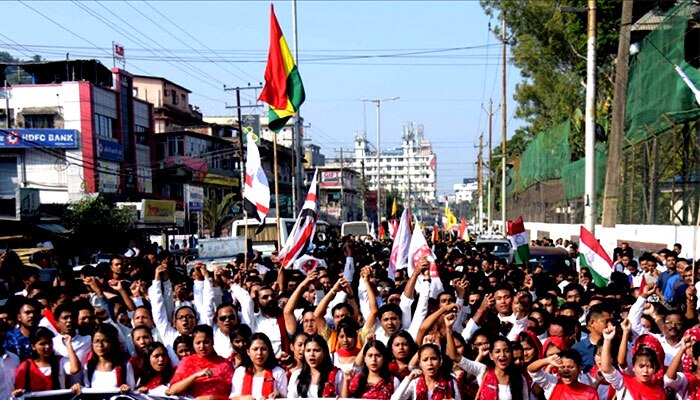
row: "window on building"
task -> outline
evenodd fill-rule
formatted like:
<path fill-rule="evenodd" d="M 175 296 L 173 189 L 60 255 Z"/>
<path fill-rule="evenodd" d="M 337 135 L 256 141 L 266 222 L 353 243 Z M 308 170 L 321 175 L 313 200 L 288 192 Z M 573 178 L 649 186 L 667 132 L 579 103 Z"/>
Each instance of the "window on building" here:
<path fill-rule="evenodd" d="M 149 129 L 145 127 L 138 125 L 135 126 L 136 142 L 139 144 L 147 145 L 148 143 L 148 135 Z"/>
<path fill-rule="evenodd" d="M 96 135 L 102 137 L 110 138 L 114 138 L 115 130 L 115 120 L 106 116 L 98 114 L 94 114 L 94 130 Z"/>
<path fill-rule="evenodd" d="M 168 147 L 168 156 L 184 156 L 184 142 L 182 137 L 170 137 L 167 139 Z"/>
<path fill-rule="evenodd" d="M 36 129 L 41 128 L 55 128 L 54 122 L 55 114 L 30 114 L 24 116 L 25 122 L 25 128 L 32 128 Z"/>
<path fill-rule="evenodd" d="M 181 94 L 180 99 L 182 103 L 182 104 L 186 105 L 187 103 L 187 101 L 186 94 Z"/>

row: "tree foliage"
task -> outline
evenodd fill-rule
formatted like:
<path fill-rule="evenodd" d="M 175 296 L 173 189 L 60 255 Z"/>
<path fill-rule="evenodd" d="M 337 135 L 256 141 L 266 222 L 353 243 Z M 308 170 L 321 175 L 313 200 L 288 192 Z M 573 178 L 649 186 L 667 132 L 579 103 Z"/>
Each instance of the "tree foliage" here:
<path fill-rule="evenodd" d="M 127 209 L 115 207 L 106 203 L 101 196 L 85 196 L 80 200 L 70 204 L 64 209 L 63 221 L 66 227 L 72 231 L 75 240 L 83 244 L 87 247 L 108 248 L 120 248 L 126 245 L 131 236 L 133 227 L 133 217 L 131 212 Z"/>
<path fill-rule="evenodd" d="M 523 141 L 523 136 L 533 136 L 545 129 L 568 119 L 583 115 L 582 111 L 585 107 L 586 62 L 587 42 L 587 13 L 564 11 L 568 8 L 586 8 L 587 0 L 536 1 L 532 0 L 482 0 L 481 4 L 487 14 L 495 18 L 505 15 L 507 37 L 512 55 L 511 62 L 521 70 L 522 80 L 516 86 L 514 97 L 518 104 L 515 115 L 528 123 L 526 130 L 518 137 L 512 137 L 520 145 Z M 613 90 L 614 62 L 617 47 L 621 2 L 613 0 L 599 0 L 597 7 L 596 63 L 598 119 L 608 119 Z M 583 129 L 573 129 L 572 150 L 583 144 Z M 494 30 L 500 37 L 500 29 Z"/>
<path fill-rule="evenodd" d="M 219 237 L 224 227 L 231 223 L 235 217 L 235 215 L 232 210 L 236 204 L 235 195 L 233 192 L 225 195 L 222 199 L 211 197 L 207 197 L 205 200 L 202 216 L 205 227 L 207 229 L 211 232 L 212 237 Z"/>

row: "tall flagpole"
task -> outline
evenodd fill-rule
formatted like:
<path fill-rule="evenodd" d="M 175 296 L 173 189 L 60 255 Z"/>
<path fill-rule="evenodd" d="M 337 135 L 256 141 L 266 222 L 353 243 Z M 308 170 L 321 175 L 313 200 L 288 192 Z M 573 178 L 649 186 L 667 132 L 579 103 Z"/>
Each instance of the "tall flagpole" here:
<path fill-rule="evenodd" d="M 282 249 L 281 240 L 280 222 L 279 201 L 278 170 L 277 142 L 277 134 L 273 132 L 273 162 L 274 176 L 275 198 L 276 223 L 277 235 L 277 250 L 279 251 Z"/>
<path fill-rule="evenodd" d="M 294 191 L 294 214 L 300 211 L 304 203 L 303 196 L 303 189 L 304 176 L 302 162 L 302 142 L 303 144 L 301 129 L 302 127 L 300 115 L 300 105 L 296 110 L 294 117 L 293 141 L 294 163 L 294 174 L 295 178 Z M 293 28 L 293 51 L 295 64 L 299 69 L 298 50 L 297 8 L 297 0 L 292 0 Z"/>

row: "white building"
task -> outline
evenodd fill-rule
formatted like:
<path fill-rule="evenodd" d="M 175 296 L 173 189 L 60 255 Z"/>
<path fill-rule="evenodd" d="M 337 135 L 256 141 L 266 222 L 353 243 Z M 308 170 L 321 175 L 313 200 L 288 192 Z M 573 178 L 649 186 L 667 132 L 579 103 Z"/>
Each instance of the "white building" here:
<path fill-rule="evenodd" d="M 386 199 L 386 192 L 396 190 L 406 206 L 410 204 L 413 215 L 423 219 L 430 218 L 436 202 L 437 178 L 437 160 L 430 141 L 424 139 L 422 125 L 410 122 L 403 126 L 402 147 L 383 150 L 380 155 L 379 185 L 381 189 L 382 199 Z M 377 189 L 377 167 L 376 148 L 372 151 L 366 136 L 362 131 L 355 135 L 354 153 L 345 159 L 346 164 L 364 175 L 367 189 L 373 191 Z"/>
<path fill-rule="evenodd" d="M 454 184 L 453 186 L 454 196 L 453 201 L 457 203 L 466 202 L 473 202 L 477 194 L 478 186 L 478 181 L 471 179 L 465 179 L 463 183 Z"/>

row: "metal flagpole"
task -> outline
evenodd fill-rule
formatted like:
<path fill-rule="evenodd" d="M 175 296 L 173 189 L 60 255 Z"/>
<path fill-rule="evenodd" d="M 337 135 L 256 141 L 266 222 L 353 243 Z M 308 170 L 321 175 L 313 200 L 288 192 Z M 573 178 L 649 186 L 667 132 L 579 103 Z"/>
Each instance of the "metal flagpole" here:
<path fill-rule="evenodd" d="M 273 132 L 273 165 L 274 175 L 275 197 L 276 223 L 278 252 L 282 249 L 281 239 L 280 222 L 279 202 L 278 171 L 277 141 L 277 134 Z"/>

